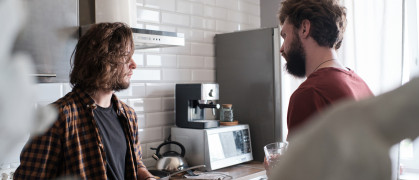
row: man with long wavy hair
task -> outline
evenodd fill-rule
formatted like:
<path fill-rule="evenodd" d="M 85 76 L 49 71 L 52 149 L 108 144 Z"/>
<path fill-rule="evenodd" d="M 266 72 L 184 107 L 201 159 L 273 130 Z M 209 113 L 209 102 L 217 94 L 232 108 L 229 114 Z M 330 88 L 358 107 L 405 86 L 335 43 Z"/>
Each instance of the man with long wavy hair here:
<path fill-rule="evenodd" d="M 129 88 L 132 71 L 137 66 L 132 58 L 134 50 L 132 31 L 125 23 L 100 23 L 92 26 L 80 39 L 75 50 L 73 67 L 69 77 L 74 90 L 52 104 L 59 110 L 58 119 L 45 134 L 32 138 L 23 149 L 20 157 L 21 163 L 14 175 L 14 179 L 50 179 L 62 176 L 72 176 L 83 179 L 132 179 L 147 180 L 154 179 L 143 164 L 140 143 L 138 137 L 137 117 L 133 109 L 118 99 L 113 92 Z"/>

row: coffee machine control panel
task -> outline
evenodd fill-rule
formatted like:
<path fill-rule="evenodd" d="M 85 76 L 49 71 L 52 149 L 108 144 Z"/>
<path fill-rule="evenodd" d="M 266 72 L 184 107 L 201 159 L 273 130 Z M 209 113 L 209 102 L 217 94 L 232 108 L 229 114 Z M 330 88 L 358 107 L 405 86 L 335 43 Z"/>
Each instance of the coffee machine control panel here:
<path fill-rule="evenodd" d="M 201 97 L 202 95 L 201 100 L 217 100 L 219 99 L 218 84 L 202 84 L 202 85 L 201 91 L 202 89 Z"/>

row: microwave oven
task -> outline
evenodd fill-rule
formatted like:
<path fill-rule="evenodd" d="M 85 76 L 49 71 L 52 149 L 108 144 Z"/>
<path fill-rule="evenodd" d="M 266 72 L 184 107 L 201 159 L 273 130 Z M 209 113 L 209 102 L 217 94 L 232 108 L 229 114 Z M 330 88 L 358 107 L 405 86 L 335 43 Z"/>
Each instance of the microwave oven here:
<path fill-rule="evenodd" d="M 236 125 L 234 126 L 223 126 L 215 128 L 203 129 L 196 129 L 173 127 L 171 129 L 171 139 L 180 143 L 185 147 L 185 158 L 189 166 L 206 165 L 205 169 L 208 171 L 214 170 L 249 161 L 253 160 L 249 127 L 248 125 Z"/>

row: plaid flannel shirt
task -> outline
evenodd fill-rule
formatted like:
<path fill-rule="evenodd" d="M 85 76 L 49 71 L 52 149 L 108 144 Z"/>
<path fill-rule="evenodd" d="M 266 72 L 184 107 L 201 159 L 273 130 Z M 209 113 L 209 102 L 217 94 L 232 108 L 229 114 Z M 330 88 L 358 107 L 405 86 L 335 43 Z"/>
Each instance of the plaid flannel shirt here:
<path fill-rule="evenodd" d="M 58 119 L 47 132 L 42 135 L 31 138 L 22 151 L 20 157 L 20 165 L 15 172 L 14 179 L 50 179 L 62 176 L 75 176 L 84 179 L 107 179 L 106 170 L 106 155 L 98 127 L 95 120 L 93 111 L 96 107 L 94 100 L 80 89 L 76 87 L 72 91 L 62 98 L 53 103 L 58 109 L 59 113 Z M 117 115 L 124 117 L 122 123 L 128 147 L 125 167 L 125 179 L 137 179 L 137 172 L 138 168 L 145 168 L 142 159 L 140 143 L 138 137 L 137 117 L 133 109 L 121 101 L 113 94 L 112 101 L 117 107 Z"/>

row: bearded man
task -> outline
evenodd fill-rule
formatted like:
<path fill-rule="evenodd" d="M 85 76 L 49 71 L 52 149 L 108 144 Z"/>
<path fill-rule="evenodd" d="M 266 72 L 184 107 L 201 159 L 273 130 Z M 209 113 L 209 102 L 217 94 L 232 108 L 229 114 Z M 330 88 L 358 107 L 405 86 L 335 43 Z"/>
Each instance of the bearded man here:
<path fill-rule="evenodd" d="M 94 25 L 80 39 L 75 49 L 73 67 L 70 74 L 70 81 L 73 87 L 72 91 L 60 99 L 53 103 L 59 113 L 58 118 L 49 130 L 40 136 L 32 137 L 21 152 L 20 165 L 15 172 L 14 179 L 51 179 L 64 176 L 86 179 L 133 179 L 146 180 L 155 179 L 148 171 L 142 161 L 142 154 L 138 135 L 137 116 L 133 109 L 118 99 L 113 92 L 129 88 L 132 70 L 137 68 L 132 57 L 134 50 L 132 31 L 125 23 L 102 23 Z"/>
<path fill-rule="evenodd" d="M 346 26 L 346 8 L 340 5 L 337 0 L 284 0 L 278 15 L 282 27 L 281 34 L 284 40 L 283 44 L 280 51 L 287 62 L 286 68 L 289 73 L 297 77 L 303 78 L 307 78 L 291 96 L 288 109 L 287 122 L 289 131 L 288 136 L 292 136 L 311 116 L 338 101 L 345 99 L 353 99 L 358 100 L 373 95 L 367 84 L 352 70 L 340 64 L 338 58 L 336 51 L 340 48 Z"/>

